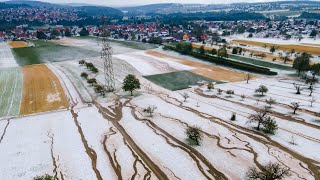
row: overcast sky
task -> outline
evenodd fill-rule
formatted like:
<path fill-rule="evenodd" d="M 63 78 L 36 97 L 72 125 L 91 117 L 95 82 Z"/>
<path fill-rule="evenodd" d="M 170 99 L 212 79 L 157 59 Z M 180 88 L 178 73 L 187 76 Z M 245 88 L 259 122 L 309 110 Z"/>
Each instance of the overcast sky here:
<path fill-rule="evenodd" d="M 224 4 L 240 2 L 260 2 L 273 1 L 277 1 L 275 0 L 89 0 L 91 1 L 85 0 L 40 0 L 42 1 L 54 3 L 80 3 L 95 4 L 109 6 L 125 6 L 142 5 L 146 4 L 163 3 L 193 3 L 212 4 Z M 0 1 L 4 1 L 5 0 L 0 0 Z"/>

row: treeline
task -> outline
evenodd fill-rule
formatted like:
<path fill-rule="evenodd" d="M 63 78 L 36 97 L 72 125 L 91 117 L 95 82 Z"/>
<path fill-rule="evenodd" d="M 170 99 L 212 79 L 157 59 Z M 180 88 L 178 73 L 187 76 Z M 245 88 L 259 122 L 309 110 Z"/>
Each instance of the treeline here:
<path fill-rule="evenodd" d="M 237 69 L 251 72 L 264 74 L 269 75 L 277 75 L 277 72 L 270 71 L 270 69 L 258 66 L 253 65 L 231 60 L 230 59 L 222 58 L 227 56 L 227 54 L 226 54 L 222 57 L 219 53 L 220 50 L 213 54 L 217 54 L 218 56 L 208 54 L 204 49 L 205 48 L 201 48 L 197 51 L 194 50 L 191 43 L 179 43 L 175 45 L 168 44 L 170 45 L 164 45 L 164 50 L 173 50 L 182 54 L 190 55 L 196 58 L 197 58 L 220 65 L 226 66 Z"/>
<path fill-rule="evenodd" d="M 299 18 L 310 19 L 320 19 L 320 14 L 318 13 L 303 12 L 299 17 Z"/>
<path fill-rule="evenodd" d="M 26 7 L 24 8 L 28 7 L 32 7 L 31 6 L 24 4 L 11 4 L 1 3 L 0 1 L 0 9 L 4 9 L 15 8 Z"/>
<path fill-rule="evenodd" d="M 252 12 L 238 11 L 223 12 L 225 11 L 221 12 L 209 12 L 201 13 L 203 12 L 191 13 L 173 13 L 175 14 L 162 15 L 151 13 L 148 15 L 157 16 L 162 16 L 163 19 L 172 19 L 191 20 L 197 20 L 201 19 L 209 21 L 229 21 L 248 20 L 263 20 L 267 18 L 261 14 Z"/>

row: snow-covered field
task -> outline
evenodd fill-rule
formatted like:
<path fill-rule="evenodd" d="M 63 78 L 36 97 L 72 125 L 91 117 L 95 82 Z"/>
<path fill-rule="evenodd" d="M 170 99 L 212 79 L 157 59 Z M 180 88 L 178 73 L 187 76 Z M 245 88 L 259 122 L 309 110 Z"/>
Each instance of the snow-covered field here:
<path fill-rule="evenodd" d="M 188 66 L 168 60 L 164 58 L 157 57 L 146 54 L 145 52 L 139 51 L 139 52 L 124 54 L 116 55 L 115 57 L 123 60 L 130 64 L 135 68 L 143 75 L 150 75 L 166 73 L 177 71 L 186 70 L 192 70 L 195 68 Z"/>
<path fill-rule="evenodd" d="M 70 102 L 69 109 L 24 116 L 0 119 L 0 179 L 32 179 L 36 176 L 48 174 L 57 179 L 182 179 L 244 179 L 249 167 L 260 167 L 270 162 L 277 163 L 289 168 L 291 176 L 285 179 L 320 179 L 320 173 L 320 101 L 320 88 L 316 86 L 312 95 L 316 100 L 311 108 L 309 92 L 306 85 L 297 79 L 283 75 L 279 77 L 263 77 L 245 82 L 228 83 L 216 85 L 214 89 L 210 91 L 204 86 L 173 92 L 162 88 L 146 80 L 141 76 L 181 70 L 190 70 L 194 68 L 166 59 L 150 55 L 142 51 L 117 54 L 113 60 L 116 85 L 116 92 L 107 94 L 106 99 L 94 92 L 94 88 L 80 77 L 81 72 L 87 72 L 89 76 L 96 78 L 99 84 L 104 84 L 103 61 L 99 58 L 84 59 L 88 62 L 92 62 L 100 72 L 96 74 L 92 73 L 83 66 L 79 65 L 77 60 L 51 63 L 47 65 L 59 79 Z M 267 134 L 254 128 L 257 124 L 248 122 L 249 116 L 266 105 L 265 100 L 271 97 L 277 101 L 269 110 L 270 116 L 277 122 L 278 128 L 274 134 Z M 132 97 L 121 90 L 122 80 L 127 74 L 134 74 L 141 80 L 141 89 Z M 190 145 L 186 135 L 186 129 L 193 126 L 199 127 L 202 138 L 199 146 Z M 261 85 L 265 85 L 269 90 L 263 97 L 253 91 Z M 292 114 L 291 102 L 298 102 L 302 105 L 296 114 Z M 144 109 L 152 105 L 157 106 L 152 117 L 146 114 Z M 292 82 L 302 83 L 302 94 L 298 96 Z M 224 93 L 228 90 L 234 90 L 235 94 L 230 97 Z M 190 96 L 185 102 L 182 93 L 186 93 Z M 7 73 L 0 73 L 0 79 L 5 79 Z M 233 113 L 237 116 L 235 121 L 230 120 Z M 220 96 L 217 92 L 218 88 L 224 90 Z M 246 96 L 242 101 L 241 94 Z"/>
<path fill-rule="evenodd" d="M 0 42 L 0 68 L 19 67 L 18 66 L 18 64 L 16 62 L 9 46 L 6 42 Z"/>
<path fill-rule="evenodd" d="M 22 92 L 22 74 L 21 69 L 17 67 L 18 68 L 9 68 L 1 69 L 0 72 L 0 117 L 14 116 L 18 115 L 20 111 L 20 107 Z"/>

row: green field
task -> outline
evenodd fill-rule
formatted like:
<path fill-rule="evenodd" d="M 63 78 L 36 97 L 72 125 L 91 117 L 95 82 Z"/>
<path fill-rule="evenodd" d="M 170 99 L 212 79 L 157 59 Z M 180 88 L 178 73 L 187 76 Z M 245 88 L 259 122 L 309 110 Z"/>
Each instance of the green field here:
<path fill-rule="evenodd" d="M 15 116 L 19 114 L 20 110 L 21 99 L 22 93 L 22 73 L 20 68 L 8 68 L 6 69 L 1 69 L 0 72 L 0 117 Z"/>
<path fill-rule="evenodd" d="M 100 56 L 100 53 L 95 51 L 85 49 L 77 47 L 73 47 L 61 45 L 56 44 L 45 41 L 38 40 L 36 41 L 29 41 L 35 45 L 34 47 L 14 48 L 12 51 L 18 64 L 21 66 L 35 64 L 39 64 L 48 62 L 63 61 L 68 60 L 85 58 L 94 57 Z"/>
<path fill-rule="evenodd" d="M 293 71 L 292 67 L 291 67 L 287 65 L 276 64 L 271 62 L 264 61 L 251 58 L 249 58 L 241 56 L 229 54 L 230 55 L 228 55 L 230 59 L 233 59 L 238 61 L 243 62 L 260 66 L 268 68 L 270 68 L 282 70 Z"/>
<path fill-rule="evenodd" d="M 158 85 L 167 89 L 175 91 L 175 90 L 179 90 L 188 88 L 193 85 L 197 85 L 197 82 L 202 81 L 212 82 L 221 83 L 221 82 L 195 74 L 191 72 L 187 71 L 181 71 L 177 72 L 174 72 L 156 75 L 144 76 L 145 78 L 154 83 Z"/>

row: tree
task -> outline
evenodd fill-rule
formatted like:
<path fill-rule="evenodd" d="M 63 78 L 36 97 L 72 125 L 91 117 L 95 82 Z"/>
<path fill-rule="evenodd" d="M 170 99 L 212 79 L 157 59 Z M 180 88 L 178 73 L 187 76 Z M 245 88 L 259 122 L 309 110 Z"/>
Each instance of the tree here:
<path fill-rule="evenodd" d="M 186 136 L 187 134 L 188 139 L 192 141 L 191 144 L 195 143 L 196 145 L 200 145 L 199 142 L 202 138 L 200 131 L 200 128 L 199 128 L 195 126 L 191 127 L 188 127 L 186 131 Z"/>
<path fill-rule="evenodd" d="M 300 89 L 301 85 L 299 84 L 293 83 L 294 86 L 297 92 L 295 93 L 297 94 L 301 94 Z"/>
<path fill-rule="evenodd" d="M 37 31 L 37 38 L 40 39 L 47 39 L 47 35 L 43 32 L 41 31 Z"/>
<path fill-rule="evenodd" d="M 217 89 L 218 94 L 221 95 L 223 91 L 222 89 Z"/>
<path fill-rule="evenodd" d="M 32 179 L 34 180 L 51 180 L 55 179 L 51 176 L 47 174 L 41 176 L 37 176 Z"/>
<path fill-rule="evenodd" d="M 313 103 L 317 101 L 316 100 L 313 96 L 312 99 L 309 100 L 311 108 L 312 106 L 313 108 Z"/>
<path fill-rule="evenodd" d="M 95 85 L 94 89 L 96 93 L 99 93 L 103 96 L 105 96 L 106 89 L 101 85 L 97 85 L 99 84 Z"/>
<path fill-rule="evenodd" d="M 91 85 L 97 84 L 97 82 L 95 78 L 90 78 L 92 79 L 88 79 L 87 82 L 88 83 Z"/>
<path fill-rule="evenodd" d="M 271 46 L 270 51 L 272 54 L 276 51 L 276 50 L 275 46 Z"/>
<path fill-rule="evenodd" d="M 238 48 L 234 47 L 232 50 L 232 54 L 238 54 Z"/>
<path fill-rule="evenodd" d="M 276 104 L 276 100 L 270 97 L 270 98 L 265 100 L 266 102 L 269 106 L 270 109 L 273 104 Z"/>
<path fill-rule="evenodd" d="M 88 74 L 86 72 L 82 72 L 80 76 L 83 78 L 87 79 L 88 78 Z"/>
<path fill-rule="evenodd" d="M 98 73 L 99 71 L 96 67 L 92 66 L 94 67 L 90 67 L 90 71 L 94 73 Z"/>
<path fill-rule="evenodd" d="M 66 29 L 65 30 L 65 36 L 67 37 L 71 37 L 71 33 L 69 28 L 68 28 Z"/>
<path fill-rule="evenodd" d="M 293 68 L 298 72 L 298 75 L 299 77 L 302 71 L 306 71 L 309 70 L 310 66 L 310 55 L 307 53 L 302 53 L 300 56 L 296 57 L 293 64 Z"/>
<path fill-rule="evenodd" d="M 184 102 L 186 102 L 189 97 L 189 94 L 185 92 L 180 95 L 184 98 Z"/>
<path fill-rule="evenodd" d="M 143 43 L 147 43 L 147 39 L 145 38 L 143 38 L 142 41 Z"/>
<path fill-rule="evenodd" d="M 298 102 L 292 102 L 291 105 L 293 106 L 291 106 L 294 111 L 293 114 L 296 114 L 296 112 L 300 107 L 300 103 Z"/>
<path fill-rule="evenodd" d="M 312 30 L 310 34 L 310 37 L 316 37 L 318 33 L 316 30 Z"/>
<path fill-rule="evenodd" d="M 247 73 L 245 79 L 247 84 L 248 84 L 250 79 L 252 79 L 252 75 L 249 73 Z"/>
<path fill-rule="evenodd" d="M 209 82 L 207 85 L 208 90 L 211 91 L 213 88 L 214 90 L 214 83 L 213 82 Z"/>
<path fill-rule="evenodd" d="M 217 55 L 217 50 L 216 49 L 212 49 L 211 52 L 212 55 Z"/>
<path fill-rule="evenodd" d="M 122 89 L 125 91 L 129 91 L 131 95 L 132 97 L 133 95 L 133 91 L 137 89 L 140 89 L 141 84 L 140 83 L 139 79 L 134 76 L 135 75 L 130 74 L 126 76 L 123 82 L 123 83 Z"/>
<path fill-rule="evenodd" d="M 60 36 L 61 35 L 59 31 L 54 29 L 53 31 L 52 29 L 51 36 Z"/>
<path fill-rule="evenodd" d="M 201 46 L 199 49 L 199 53 L 201 54 L 205 54 L 205 50 L 204 46 Z"/>
<path fill-rule="evenodd" d="M 267 116 L 263 123 L 263 128 L 264 126 L 263 130 L 264 132 L 270 134 L 274 134 L 275 132 L 278 128 L 276 121 L 271 116 Z"/>
<path fill-rule="evenodd" d="M 290 169 L 286 167 L 284 167 L 278 163 L 270 163 L 265 166 L 263 166 L 262 170 L 260 170 L 255 167 L 250 167 L 247 173 L 246 174 L 246 179 L 253 180 L 280 180 L 287 176 L 290 176 Z"/>
<path fill-rule="evenodd" d="M 80 59 L 79 64 L 82 65 L 86 64 L 86 61 L 85 60 L 81 60 Z"/>
<path fill-rule="evenodd" d="M 253 34 L 251 32 L 248 36 L 248 38 L 252 38 L 253 36 Z"/>
<path fill-rule="evenodd" d="M 263 94 L 268 92 L 268 88 L 266 86 L 262 85 L 260 85 L 259 88 L 256 89 L 255 92 L 260 93 L 261 93 L 262 97 L 263 96 L 265 95 Z"/>
<path fill-rule="evenodd" d="M 234 91 L 232 90 L 227 90 L 226 93 L 226 95 L 227 93 L 230 98 L 234 93 Z"/>
<path fill-rule="evenodd" d="M 247 97 L 243 94 L 240 96 L 242 101 Z"/>
<path fill-rule="evenodd" d="M 291 52 L 291 56 L 295 53 L 295 49 L 291 49 L 290 54 Z"/>
<path fill-rule="evenodd" d="M 218 52 L 218 56 L 221 57 L 228 57 L 227 49 L 224 47 L 223 47 L 219 49 Z"/>
<path fill-rule="evenodd" d="M 233 113 L 230 119 L 231 121 L 235 121 L 236 119 L 236 115 L 237 114 Z"/>
<path fill-rule="evenodd" d="M 94 67 L 93 63 L 85 63 L 87 69 L 91 69 L 89 68 Z"/>
<path fill-rule="evenodd" d="M 154 111 L 158 108 L 157 107 L 153 105 L 154 106 L 149 105 L 148 107 L 143 109 L 143 112 L 147 113 L 149 117 L 153 117 L 153 115 Z"/>
<path fill-rule="evenodd" d="M 83 27 L 81 31 L 79 33 L 80 36 L 88 36 L 89 35 L 89 31 L 85 28 Z"/>
<path fill-rule="evenodd" d="M 314 89 L 314 85 L 320 81 L 316 78 L 307 78 L 306 80 L 306 84 L 309 84 L 309 88 L 308 88 L 310 91 L 309 97 L 310 95 L 311 97 Z"/>
<path fill-rule="evenodd" d="M 255 114 L 251 114 L 249 117 L 249 120 L 246 122 L 249 123 L 257 122 L 257 126 L 256 129 L 259 130 L 260 130 L 260 126 L 263 125 L 263 124 L 265 121 L 268 115 L 268 111 L 265 107 L 264 109 L 257 110 Z"/>

